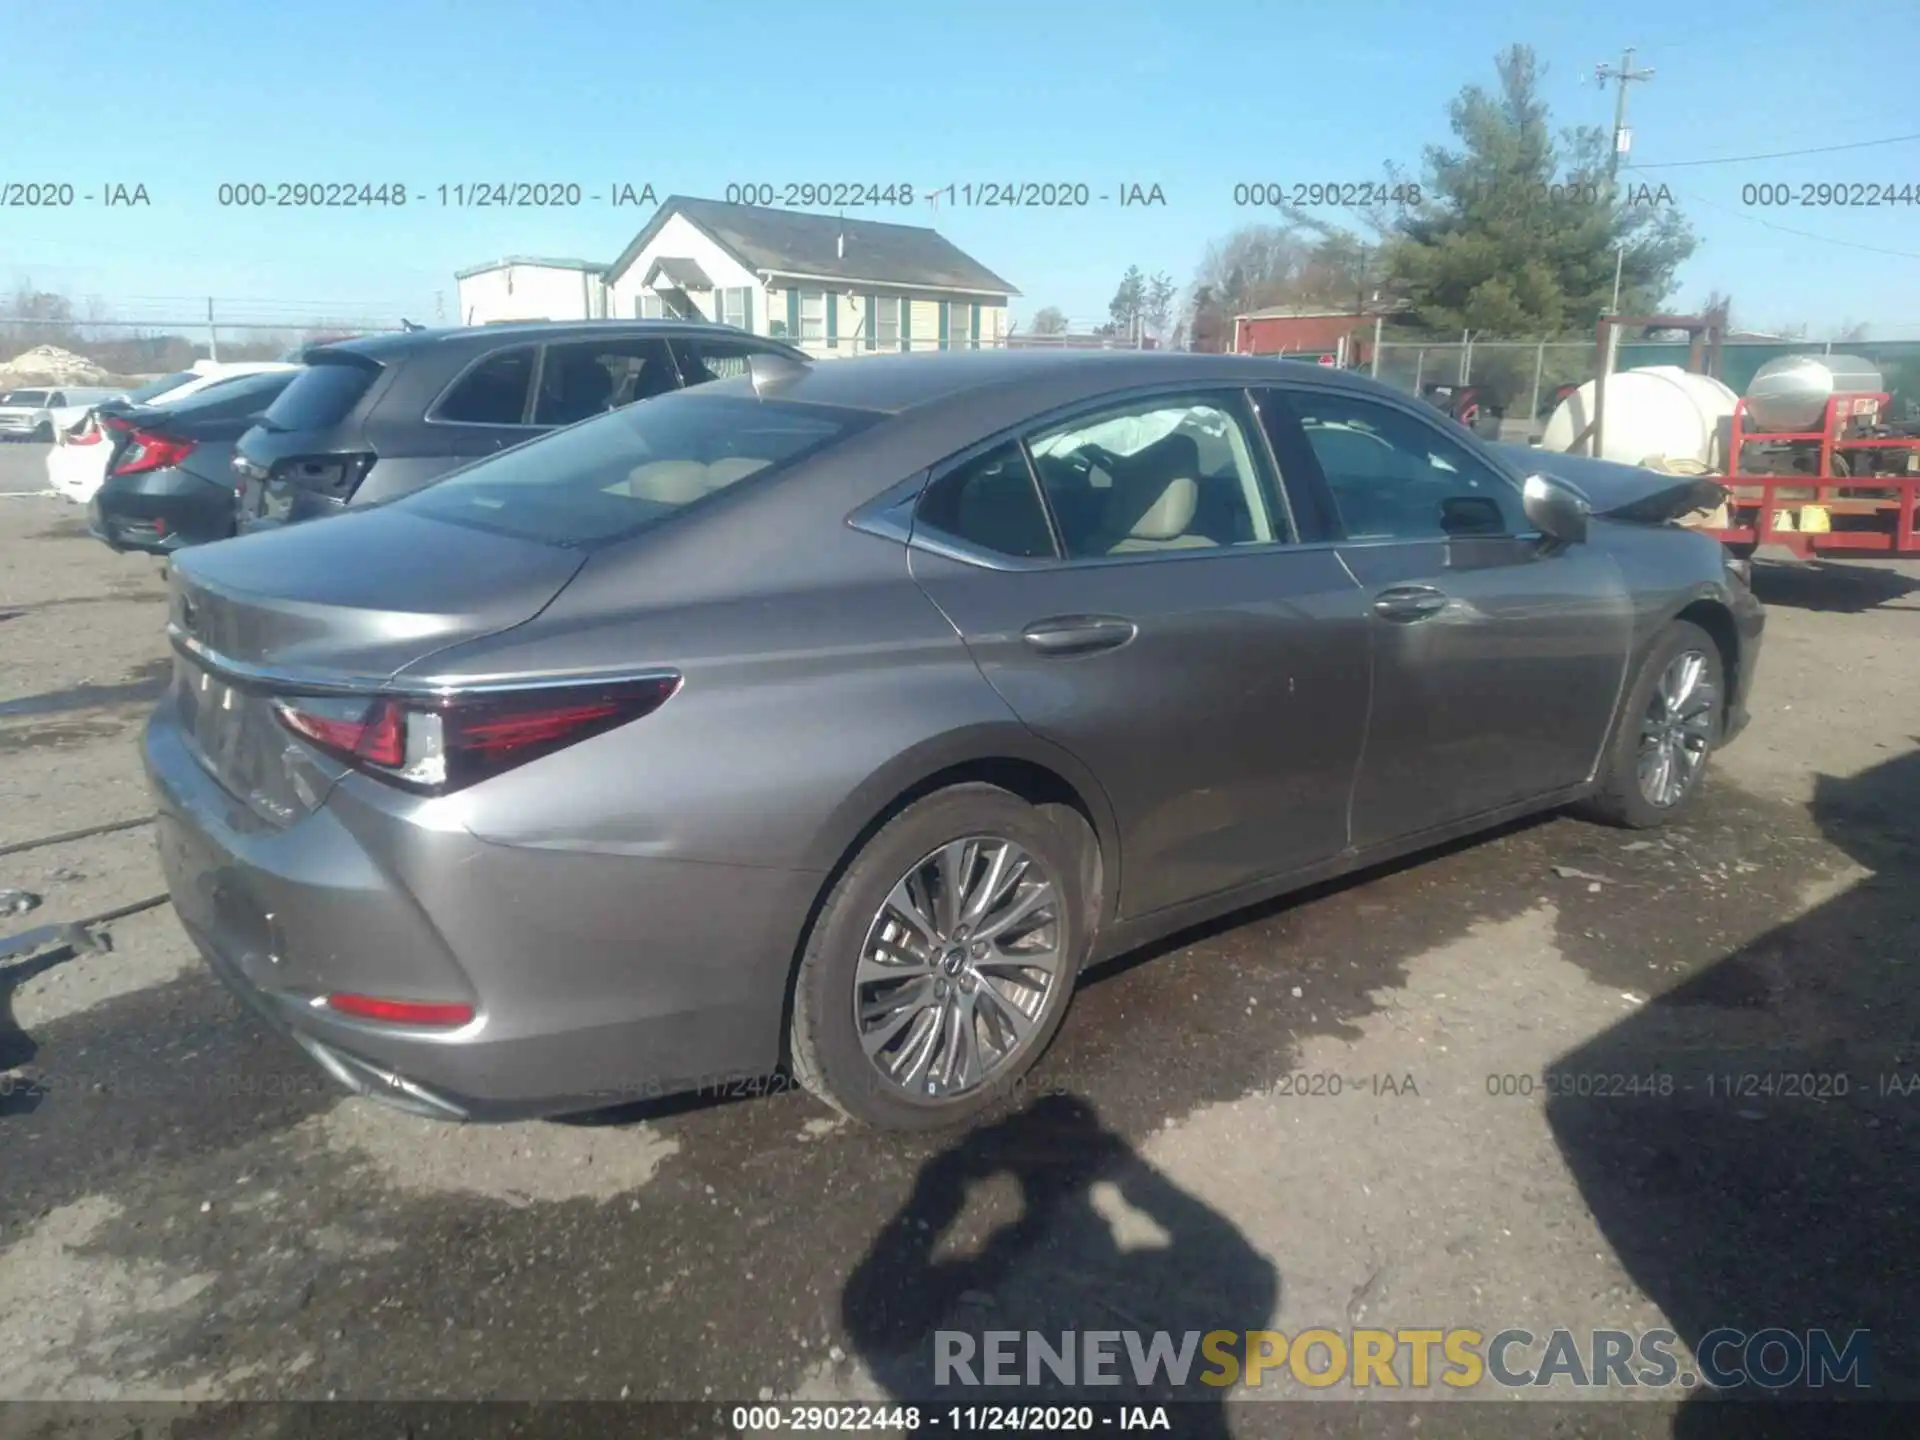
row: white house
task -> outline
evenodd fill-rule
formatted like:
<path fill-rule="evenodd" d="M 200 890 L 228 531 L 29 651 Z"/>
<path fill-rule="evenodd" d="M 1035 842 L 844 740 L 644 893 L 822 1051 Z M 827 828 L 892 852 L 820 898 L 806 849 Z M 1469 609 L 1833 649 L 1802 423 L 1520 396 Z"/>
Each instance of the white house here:
<path fill-rule="evenodd" d="M 886 351 L 992 347 L 1005 343 L 1007 302 L 1019 291 L 930 228 L 671 196 L 613 263 L 597 270 L 580 262 L 516 258 L 461 273 L 459 280 L 463 323 L 512 318 L 643 318 L 695 316 L 790 340 L 823 359 Z"/>
<path fill-rule="evenodd" d="M 604 265 L 583 260 L 512 256 L 456 272 L 460 324 L 482 324 L 511 320 L 571 320 L 607 317 Z"/>

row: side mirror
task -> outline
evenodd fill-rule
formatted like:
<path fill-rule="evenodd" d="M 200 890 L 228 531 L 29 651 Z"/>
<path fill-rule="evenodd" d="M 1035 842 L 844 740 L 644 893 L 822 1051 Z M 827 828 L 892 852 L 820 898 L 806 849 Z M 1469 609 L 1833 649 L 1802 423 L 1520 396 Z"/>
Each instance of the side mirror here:
<path fill-rule="evenodd" d="M 1550 476 L 1535 474 L 1525 480 L 1523 490 L 1523 509 L 1528 521 L 1550 539 L 1561 544 L 1576 544 L 1586 540 L 1590 507 L 1587 499 L 1571 486 Z"/>

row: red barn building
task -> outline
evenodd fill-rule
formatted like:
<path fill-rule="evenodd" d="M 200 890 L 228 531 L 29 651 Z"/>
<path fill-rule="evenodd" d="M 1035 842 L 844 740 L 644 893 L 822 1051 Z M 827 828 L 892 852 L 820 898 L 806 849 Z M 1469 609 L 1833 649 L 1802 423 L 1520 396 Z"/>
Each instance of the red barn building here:
<path fill-rule="evenodd" d="M 1334 363 L 1357 367 L 1369 359 L 1376 318 L 1373 312 L 1278 306 L 1235 316 L 1233 350 L 1239 354 L 1286 356 L 1311 360 L 1324 356 L 1331 357 Z"/>

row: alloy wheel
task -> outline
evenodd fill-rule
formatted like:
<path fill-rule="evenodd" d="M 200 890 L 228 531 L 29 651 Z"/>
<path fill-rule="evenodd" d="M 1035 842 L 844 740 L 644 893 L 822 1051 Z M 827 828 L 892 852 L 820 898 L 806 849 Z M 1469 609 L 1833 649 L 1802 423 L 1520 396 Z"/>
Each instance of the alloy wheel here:
<path fill-rule="evenodd" d="M 1687 650 L 1674 657 L 1662 671 L 1641 721 L 1637 769 L 1640 792 L 1648 802 L 1663 809 L 1675 806 L 1692 790 L 1710 750 L 1719 697 L 1710 673 L 1707 655 L 1697 650 Z"/>
<path fill-rule="evenodd" d="M 855 973 L 854 998 L 856 1028 L 869 1061 L 886 1087 L 922 1102 L 955 1100 L 989 1082 L 1030 1045 L 1065 962 L 1060 886 L 1038 858 L 1004 836 L 974 836 L 951 841 L 923 857 L 895 883 L 869 927 Z"/>

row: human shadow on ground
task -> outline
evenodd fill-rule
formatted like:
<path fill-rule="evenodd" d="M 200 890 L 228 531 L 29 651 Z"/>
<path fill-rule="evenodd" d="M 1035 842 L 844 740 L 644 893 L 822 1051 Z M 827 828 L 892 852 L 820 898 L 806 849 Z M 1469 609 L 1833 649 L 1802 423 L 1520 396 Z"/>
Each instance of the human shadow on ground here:
<path fill-rule="evenodd" d="M 1078 1096 L 1054 1093 L 967 1135 L 923 1164 L 906 1204 L 884 1225 L 842 1289 L 842 1320 L 849 1342 L 874 1379 L 895 1399 L 931 1407 L 1051 1404 L 1179 1404 L 1178 1434 L 1231 1434 L 1220 1390 L 1201 1382 L 1202 1374 L 1219 1372 L 1199 1351 L 1197 1336 L 1220 1329 L 1238 1333 L 1266 1327 L 1280 1300 L 1281 1276 L 1232 1223 L 1150 1166 Z M 1083 1354 L 1088 1331 L 1136 1332 L 1143 1353 L 1160 1331 L 1177 1347 L 1196 1335 L 1186 1384 L 1170 1384 L 1164 1367 L 1140 1377 L 1120 1335 L 1111 1340 L 1113 1384 L 1087 1384 L 1084 1365 L 1074 1365 L 1071 1384 L 1044 1364 L 1029 1367 L 1026 1335 L 1034 1331 L 1059 1350 L 1062 1332 L 1074 1332 Z M 986 1333 L 1011 1331 L 1022 1337 L 1008 1350 L 1018 1385 L 966 1384 L 965 1372 L 938 1362 L 971 1342 L 973 1377 L 988 1379 Z"/>
<path fill-rule="evenodd" d="M 1822 1409 L 1714 1403 L 1742 1398 L 1920 1400 L 1920 934 L 1920 751 L 1912 751 L 1855 777 L 1819 779 L 1812 814 L 1828 840 L 1871 874 L 1714 964 L 1558 1061 L 1547 1114 L 1556 1139 L 1600 1227 L 1638 1286 L 1660 1306 L 1690 1350 L 1750 1378 L 1737 1388 L 1699 1386 L 1677 1414 L 1676 1435 L 1803 1433 L 1865 1432 L 1867 1406 L 1821 1423 Z M 1867 1331 L 1866 1389 L 1842 1377 L 1818 1387 L 1792 1362 L 1810 1330 L 1825 1330 L 1841 1355 L 1855 1331 Z M 1718 1341 L 1723 1330 L 1755 1334 L 1770 1328 L 1796 1335 L 1762 1354 Z M 1672 1076 L 1671 1093 L 1622 1098 L 1606 1077 Z M 1772 1388 L 1752 1383 L 1756 1373 L 1785 1382 Z"/>

